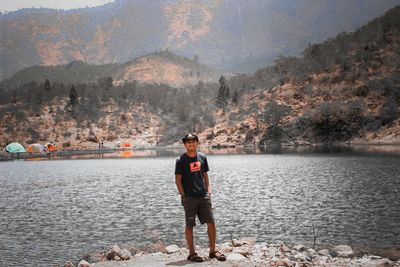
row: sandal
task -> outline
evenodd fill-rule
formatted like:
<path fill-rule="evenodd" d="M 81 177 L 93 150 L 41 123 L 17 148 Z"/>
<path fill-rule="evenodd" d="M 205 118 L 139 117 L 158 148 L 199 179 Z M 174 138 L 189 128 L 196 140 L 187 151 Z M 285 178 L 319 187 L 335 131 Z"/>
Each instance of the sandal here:
<path fill-rule="evenodd" d="M 195 262 L 204 262 L 204 259 L 201 257 L 197 255 L 199 254 L 195 253 L 193 254 L 188 256 L 187 259 L 188 260 Z"/>
<path fill-rule="evenodd" d="M 216 258 L 219 261 L 226 261 L 226 256 L 218 251 L 217 251 L 210 253 L 209 256 L 212 260 L 212 258 Z"/>

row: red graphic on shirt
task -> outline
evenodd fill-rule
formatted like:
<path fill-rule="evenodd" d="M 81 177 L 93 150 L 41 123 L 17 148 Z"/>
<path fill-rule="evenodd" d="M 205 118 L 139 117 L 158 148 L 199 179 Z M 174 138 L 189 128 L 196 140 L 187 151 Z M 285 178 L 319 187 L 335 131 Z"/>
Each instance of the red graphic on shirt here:
<path fill-rule="evenodd" d="M 196 172 L 201 170 L 201 162 L 199 161 L 194 162 L 190 163 L 190 171 L 192 172 Z"/>

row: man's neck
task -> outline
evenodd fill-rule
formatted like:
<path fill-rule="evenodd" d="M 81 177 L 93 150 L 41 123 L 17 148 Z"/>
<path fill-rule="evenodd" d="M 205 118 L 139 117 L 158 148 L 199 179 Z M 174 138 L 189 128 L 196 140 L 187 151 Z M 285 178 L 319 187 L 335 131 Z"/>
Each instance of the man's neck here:
<path fill-rule="evenodd" d="M 197 155 L 197 151 L 195 150 L 191 151 L 188 151 L 186 152 L 187 156 L 191 157 L 195 157 Z"/>

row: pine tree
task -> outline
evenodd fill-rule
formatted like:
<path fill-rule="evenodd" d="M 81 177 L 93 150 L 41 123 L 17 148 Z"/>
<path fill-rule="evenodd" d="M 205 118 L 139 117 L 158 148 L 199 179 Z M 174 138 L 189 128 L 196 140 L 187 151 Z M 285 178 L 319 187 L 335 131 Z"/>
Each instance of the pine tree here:
<path fill-rule="evenodd" d="M 49 79 L 45 79 L 44 87 L 45 91 L 48 91 L 48 93 L 51 89 L 50 83 Z"/>
<path fill-rule="evenodd" d="M 230 89 L 226 82 L 226 81 L 225 77 L 221 75 L 220 79 L 219 80 L 219 87 L 216 104 L 217 104 L 218 107 L 223 108 L 228 104 L 228 101 L 230 97 Z"/>
<path fill-rule="evenodd" d="M 69 95 L 70 101 L 70 103 L 73 107 L 76 104 L 78 96 L 74 85 L 72 85 L 71 88 Z"/>
<path fill-rule="evenodd" d="M 239 98 L 239 93 L 237 89 L 235 89 L 232 94 L 231 101 L 232 99 L 232 103 L 236 104 L 234 105 L 238 104 Z"/>

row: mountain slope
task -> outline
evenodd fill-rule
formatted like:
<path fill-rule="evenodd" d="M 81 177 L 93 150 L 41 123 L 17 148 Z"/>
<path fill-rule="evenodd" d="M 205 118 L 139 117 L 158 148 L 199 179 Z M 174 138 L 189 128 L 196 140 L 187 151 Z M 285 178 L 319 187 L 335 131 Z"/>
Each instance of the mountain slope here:
<path fill-rule="evenodd" d="M 196 54 L 204 64 L 237 72 L 248 72 L 269 64 L 279 55 L 297 54 L 309 43 L 319 42 L 344 30 L 351 31 L 384 12 L 395 5 L 400 4 L 400 0 L 372 0 L 332 1 L 326 0 L 316 1 L 304 0 L 292 1 L 258 0 L 244 1 L 240 0 L 224 1 L 219 0 L 201 1 L 177 0 L 169 1 L 155 0 L 151 1 L 137 0 L 133 1 L 119 0 L 101 7 L 62 11 L 43 9 L 27 9 L 0 15 L 0 80 L 9 77 L 19 70 L 33 65 L 52 65 L 65 64 L 72 61 L 82 61 L 94 64 L 121 63 L 142 55 L 168 48 L 175 53 L 193 58 Z"/>
<path fill-rule="evenodd" d="M 219 72 L 199 63 L 194 60 L 179 56 L 167 51 L 162 51 L 143 56 L 122 64 L 116 64 L 94 65 L 79 61 L 74 61 L 64 65 L 48 66 L 35 66 L 24 69 L 18 72 L 9 79 L 3 81 L 2 86 L 9 88 L 16 88 L 32 81 L 41 82 L 48 78 L 51 82 L 58 82 L 66 84 L 83 83 L 96 83 L 100 78 L 109 77 L 113 78 L 114 84 L 121 85 L 127 82 L 142 82 L 149 83 L 166 84 L 177 87 L 196 84 L 200 81 L 207 82 L 215 82 L 219 77 Z"/>

